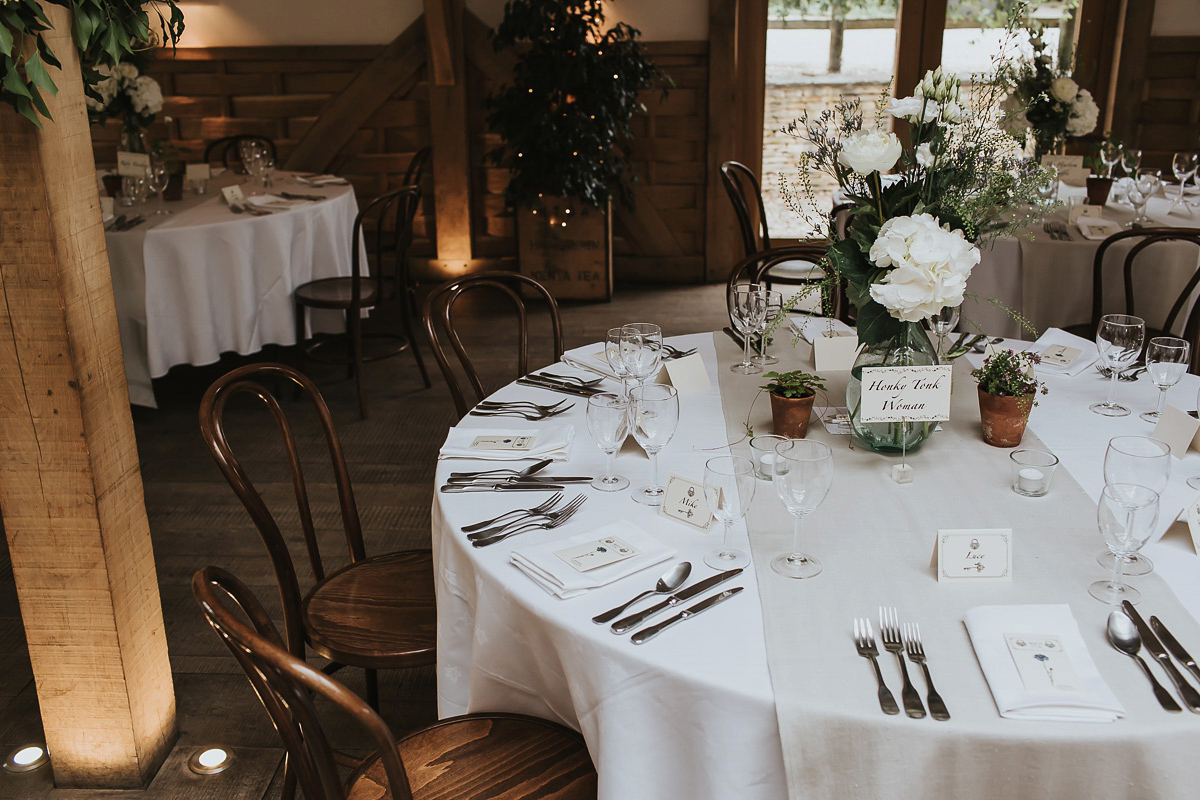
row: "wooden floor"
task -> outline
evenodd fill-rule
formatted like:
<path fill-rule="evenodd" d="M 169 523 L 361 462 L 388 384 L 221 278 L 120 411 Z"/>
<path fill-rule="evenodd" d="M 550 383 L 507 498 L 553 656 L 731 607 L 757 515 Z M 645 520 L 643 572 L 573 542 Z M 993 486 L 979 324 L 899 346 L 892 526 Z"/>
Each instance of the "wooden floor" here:
<path fill-rule="evenodd" d="M 19 776 L 0 773 L 0 799 L 253 800 L 278 797 L 282 753 L 277 736 L 237 665 L 203 620 L 190 591 L 190 578 L 199 567 L 217 563 L 241 578 L 277 613 L 278 601 L 267 555 L 244 510 L 226 484 L 198 436 L 197 403 L 210 381 L 234 366 L 264 358 L 263 354 L 248 358 L 229 358 L 207 368 L 180 367 L 154 383 L 160 409 L 133 409 L 178 708 L 179 740 L 149 788 L 142 791 L 56 790 L 49 769 Z M 429 545 L 429 518 L 436 453 L 455 417 L 450 395 L 425 344 L 421 344 L 435 384 L 425 391 L 409 354 L 367 366 L 370 419 L 359 421 L 352 382 L 344 379 L 344 370 L 311 369 L 333 411 L 355 486 L 368 554 Z M 723 286 L 619 288 L 611 304 L 566 304 L 562 310 L 568 348 L 600 340 L 608 328 L 626 321 L 654 321 L 669 335 L 716 330 L 727 324 Z M 0 539 L 0 757 L 21 744 L 42 741 L 37 701 L 27 656 L 7 549 Z M 229 412 L 231 439 L 260 490 L 286 522 L 297 519 L 277 440 L 263 423 L 265 417 L 247 404 Z M 380 672 L 381 712 L 396 733 L 436 719 L 433 669 Z M 498 386 L 516 376 L 503 370 L 515 339 L 513 326 L 486 303 L 472 308 L 468 340 L 485 349 L 482 360 Z M 306 474 L 322 531 L 322 551 L 342 558 L 346 548 L 339 538 L 336 498 L 328 462 L 315 450 L 306 454 Z M 196 748 L 216 742 L 235 749 L 235 766 L 221 775 L 201 778 L 187 771 L 186 760 Z M 333 745 L 352 751 L 365 741 L 340 720 L 332 720 Z M 302 444 L 317 441 L 302 405 L 288 401 Z M 534 340 L 533 364 L 544 365 L 550 351 L 544 334 Z M 362 693 L 362 671 L 347 669 L 338 678 Z M 265 358 L 292 363 L 291 349 L 274 349 Z M 294 552 L 303 587 L 311 580 L 298 548 Z M 377 313 L 370 325 L 386 325 L 387 314 Z"/>

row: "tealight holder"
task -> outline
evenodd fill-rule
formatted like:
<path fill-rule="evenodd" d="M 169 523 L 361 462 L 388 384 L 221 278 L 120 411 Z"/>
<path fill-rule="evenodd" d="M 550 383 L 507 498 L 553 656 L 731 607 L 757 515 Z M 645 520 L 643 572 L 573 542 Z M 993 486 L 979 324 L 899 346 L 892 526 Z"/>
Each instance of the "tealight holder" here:
<path fill-rule="evenodd" d="M 787 437 L 773 434 L 765 434 L 751 438 L 750 443 L 755 476 L 759 479 L 772 481 L 774 464 L 777 458 L 776 447 L 780 442 L 787 441 Z"/>
<path fill-rule="evenodd" d="M 1012 488 L 1018 494 L 1029 497 L 1040 497 L 1048 493 L 1055 469 L 1059 463 L 1059 459 L 1051 453 L 1027 449 L 1019 449 L 1009 453 L 1012 466 Z"/>

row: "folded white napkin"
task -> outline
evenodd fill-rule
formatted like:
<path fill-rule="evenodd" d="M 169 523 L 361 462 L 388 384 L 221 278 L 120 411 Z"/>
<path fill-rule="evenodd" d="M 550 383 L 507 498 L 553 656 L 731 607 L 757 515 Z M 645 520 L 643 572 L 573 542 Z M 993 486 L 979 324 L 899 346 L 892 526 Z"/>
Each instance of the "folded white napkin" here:
<path fill-rule="evenodd" d="M 568 459 L 574 435 L 574 425 L 561 425 L 529 429 L 499 429 L 468 427 L 451 428 L 439 454 L 439 459 L 461 458 L 496 461 L 541 460 L 549 458 L 555 461 L 564 461 Z M 505 450 L 471 449 L 471 444 L 480 436 L 501 436 L 510 437 L 531 436 L 536 438 L 533 446 L 527 450 Z"/>
<path fill-rule="evenodd" d="M 977 657 L 1002 717 L 1025 720 L 1110 722 L 1125 716 L 1125 710 L 1097 670 L 1068 605 L 1043 605 L 979 606 L 967 611 L 963 616 Z M 1007 634 L 1025 634 L 1057 637 L 1075 673 L 1074 690 L 1030 692 L 1026 690 L 1006 638 Z"/>
<path fill-rule="evenodd" d="M 246 201 L 256 206 L 274 210 L 289 210 L 295 207 L 308 204 L 311 201 L 301 200 L 291 200 L 273 195 L 268 194 L 266 195 L 255 195 L 246 197 Z"/>
<path fill-rule="evenodd" d="M 625 520 L 620 520 L 567 539 L 558 539 L 514 550 L 510 556 L 511 562 L 549 594 L 565 599 L 577 596 L 597 587 L 602 586 L 669 559 L 676 554 L 676 550 L 664 545 L 639 527 Z M 617 537 L 641 552 L 636 556 L 585 572 L 580 572 L 554 553 L 573 547 L 610 536 Z"/>
<path fill-rule="evenodd" d="M 1036 367 L 1036 371 L 1048 374 L 1071 376 L 1077 375 L 1093 365 L 1098 360 L 1099 356 L 1095 343 L 1069 333 L 1057 328 L 1049 328 L 1042 335 L 1028 350 L 1040 354 L 1052 345 L 1062 345 L 1078 349 L 1083 352 L 1066 368 L 1045 363 L 1040 364 Z"/>
<path fill-rule="evenodd" d="M 297 182 L 305 183 L 313 186 L 334 185 L 344 185 L 349 182 L 344 178 L 335 175 L 326 174 L 309 177 L 296 177 Z"/>
<path fill-rule="evenodd" d="M 617 380 L 622 380 L 612 370 L 604 356 L 604 343 L 595 343 L 564 352 L 561 360 L 566 364 L 576 367 Z"/>
<path fill-rule="evenodd" d="M 812 343 L 815 337 L 831 330 L 836 334 L 855 333 L 855 329 L 835 318 L 808 316 L 791 316 L 789 320 L 790 327 L 808 342 Z"/>
<path fill-rule="evenodd" d="M 1117 222 L 1106 218 L 1081 216 L 1077 220 L 1076 224 L 1084 238 L 1090 240 L 1102 240 L 1113 234 L 1123 230 Z"/>

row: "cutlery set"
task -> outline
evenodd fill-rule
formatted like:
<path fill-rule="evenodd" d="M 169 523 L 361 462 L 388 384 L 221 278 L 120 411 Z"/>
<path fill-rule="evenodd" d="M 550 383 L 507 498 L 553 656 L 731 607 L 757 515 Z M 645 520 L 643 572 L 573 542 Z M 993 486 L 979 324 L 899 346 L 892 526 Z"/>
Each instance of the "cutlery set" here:
<path fill-rule="evenodd" d="M 284 192 L 280 192 L 280 196 L 285 199 L 310 201 L 315 202 L 327 199 L 325 196 L 321 195 Z"/>
<path fill-rule="evenodd" d="M 586 501 L 586 496 L 580 494 L 561 507 L 555 507 L 564 495 L 560 492 L 555 495 L 554 502 L 548 506 L 544 503 L 536 508 L 517 512 L 507 521 L 491 527 L 478 528 L 485 523 L 476 523 L 468 534 L 468 538 L 474 547 L 485 547 L 524 532 L 557 528 L 568 521 Z M 509 515 L 503 515 L 495 519 L 501 519 Z M 552 486 L 548 488 L 562 488 Z"/>
<path fill-rule="evenodd" d="M 1066 224 L 1060 220 L 1046 220 L 1043 224 L 1043 229 L 1054 241 L 1074 241 L 1074 237 L 1069 230 Z"/>
<path fill-rule="evenodd" d="M 129 230 L 141 224 L 146 218 L 142 215 L 138 215 L 128 219 L 123 213 L 111 221 L 104 227 L 106 231 L 120 232 Z"/>
<path fill-rule="evenodd" d="M 730 580 L 743 572 L 743 568 L 736 568 L 715 574 L 676 591 L 665 599 L 643 610 L 619 619 L 611 624 L 610 629 L 614 634 L 623 634 L 642 624 L 655 615 L 686 602 Z M 663 622 L 643 629 L 633 634 L 630 640 L 635 644 L 640 645 L 653 638 L 667 628 L 686 620 L 740 593 L 745 588 L 739 586 L 720 592 L 683 609 Z M 653 591 L 644 592 L 625 604 L 593 617 L 593 621 L 601 624 L 644 598 L 671 591 L 668 585 L 677 578 L 681 584 L 690 570 L 690 562 L 683 562 L 664 575 Z"/>
<path fill-rule="evenodd" d="M 447 483 L 440 487 L 442 493 L 456 493 L 486 491 L 557 491 L 564 488 L 564 484 L 577 483 L 590 483 L 594 476 L 547 476 L 534 474 L 539 472 L 551 463 L 553 459 L 544 459 L 522 470 L 502 468 L 475 472 L 451 472 L 447 479 Z M 478 525 L 462 528 L 466 532 L 476 529 Z M 535 509 L 529 509 L 524 513 L 536 513 Z"/>
<path fill-rule="evenodd" d="M 581 379 L 568 376 L 559 376 L 548 373 L 531 373 L 525 377 L 518 379 L 517 383 L 521 385 L 535 387 L 572 395 L 587 397 L 605 392 L 598 385 L 603 378 L 592 381 L 585 381 Z"/>
<path fill-rule="evenodd" d="M 235 203 L 228 204 L 231 211 L 236 214 L 247 213 L 253 216 L 268 216 L 274 213 L 266 209 L 260 208 L 254 204 L 250 203 L 243 204 Z"/>
<path fill-rule="evenodd" d="M 514 416 L 523 418 L 530 421 L 537 421 L 555 416 L 573 408 L 575 404 L 565 405 L 565 400 L 552 405 L 541 405 L 526 401 L 488 401 L 480 402 L 469 414 L 473 416 Z"/>
<path fill-rule="evenodd" d="M 1140 375 L 1146 372 L 1148 368 L 1144 365 L 1139 365 L 1135 364 L 1120 371 L 1117 376 L 1118 380 L 1130 382 L 1137 381 Z M 1112 368 L 1107 366 L 1098 364 L 1096 368 L 1101 375 L 1106 378 L 1111 378 L 1112 374 Z"/>
<path fill-rule="evenodd" d="M 1122 611 L 1115 610 L 1110 614 L 1107 627 L 1109 639 L 1114 648 L 1133 658 L 1139 665 L 1149 680 L 1156 698 L 1165 711 L 1180 712 L 1181 708 L 1167 689 L 1162 686 L 1138 654 L 1143 644 L 1171 680 L 1184 704 L 1191 712 L 1200 713 L 1200 693 L 1180 672 L 1172 661 L 1172 656 L 1190 672 L 1194 678 L 1200 679 L 1200 670 L 1195 661 L 1157 617 L 1152 615 L 1148 624 L 1129 601 L 1122 601 Z"/>
<path fill-rule="evenodd" d="M 884 648 L 895 655 L 899 663 L 903 684 L 901 696 L 905 712 L 909 717 L 917 719 L 926 717 L 926 709 L 917 690 L 909 676 L 905 659 L 905 653 L 911 662 L 920 666 L 928 689 L 927 698 L 930 716 L 939 721 L 950 720 L 950 715 L 942 699 L 935 689 L 928 667 L 918 624 L 899 623 L 897 611 L 894 607 L 879 607 L 880 635 Z M 870 620 L 866 618 L 857 618 L 853 621 L 855 646 L 858 654 L 871 662 L 877 681 L 879 703 L 885 714 L 898 714 L 900 710 L 892 693 L 888 688 L 877 660 L 879 654 Z"/>

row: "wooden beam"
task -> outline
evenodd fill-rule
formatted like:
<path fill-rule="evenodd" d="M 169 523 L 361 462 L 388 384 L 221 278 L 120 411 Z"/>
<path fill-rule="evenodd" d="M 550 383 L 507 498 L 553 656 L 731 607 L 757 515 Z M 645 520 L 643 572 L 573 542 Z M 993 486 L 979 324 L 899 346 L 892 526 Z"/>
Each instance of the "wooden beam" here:
<path fill-rule="evenodd" d="M 453 6 L 454 0 L 424 0 L 424 8 L 429 55 L 429 62 L 433 85 L 439 86 L 453 86 L 457 79 L 451 23 L 456 12 Z"/>
<path fill-rule="evenodd" d="M 941 64 L 942 39 L 945 26 L 947 0 L 899 0 L 897 15 L 897 37 L 895 53 L 894 80 L 892 91 L 894 97 L 909 96 L 926 71 L 934 69 Z"/>
<path fill-rule="evenodd" d="M 430 139 L 433 144 L 432 162 L 437 255 L 439 260 L 453 265 L 461 262 L 464 270 L 471 258 L 470 171 L 464 45 L 464 0 L 436 0 L 444 5 L 446 37 L 449 43 L 453 66 L 452 74 L 458 78 L 453 84 L 439 85 L 435 82 L 429 86 Z M 429 58 L 433 60 L 432 48 Z"/>
<path fill-rule="evenodd" d="M 768 14 L 768 0 L 739 0 L 737 31 L 737 93 L 739 108 L 736 118 L 738 122 L 738 159 L 760 177 L 760 181 L 765 184 L 766 180 L 762 174 L 763 131 L 765 108 L 765 78 Z"/>
<path fill-rule="evenodd" d="M 146 786 L 175 738 L 175 710 L 171 673 L 122 358 L 79 67 L 67 8 L 44 4 L 52 28 L 45 37 L 64 65 L 54 76 L 59 95 L 46 99 L 55 121 L 40 131 L 6 106 L 0 106 L 0 342 L 0 503 L 48 747 L 57 786 L 128 789 Z"/>
<path fill-rule="evenodd" d="M 737 0 L 709 0 L 709 49 L 707 129 L 705 161 L 706 177 L 705 212 L 705 280 L 711 282 L 724 280 L 737 260 L 737 243 L 734 214 L 721 182 L 719 167 L 723 162 L 736 158 L 738 139 L 735 126 L 729 124 L 738 112 L 737 90 Z"/>
<path fill-rule="evenodd" d="M 1115 70 L 1112 77 L 1111 108 L 1108 118 L 1113 135 L 1131 147 L 1141 148 L 1140 106 L 1145 96 L 1145 71 L 1155 6 L 1155 0 L 1138 0 L 1123 3 L 1118 39 L 1118 47 L 1114 60 Z"/>

